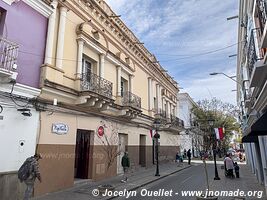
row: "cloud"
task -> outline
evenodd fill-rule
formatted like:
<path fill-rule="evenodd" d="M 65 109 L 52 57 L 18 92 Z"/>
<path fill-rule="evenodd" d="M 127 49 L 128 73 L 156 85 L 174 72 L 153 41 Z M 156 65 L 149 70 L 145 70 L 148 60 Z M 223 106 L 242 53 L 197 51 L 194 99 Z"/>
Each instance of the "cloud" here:
<path fill-rule="evenodd" d="M 136 0 L 132 1 L 122 0 L 107 0 L 116 13 L 122 15 L 121 18 L 126 24 L 146 46 L 150 52 L 156 55 L 162 66 L 168 70 L 169 74 L 175 78 L 180 84 L 184 88 L 197 100 L 210 97 L 209 93 L 206 88 L 201 93 L 200 87 L 204 88 L 208 85 L 212 94 L 224 101 L 235 103 L 235 93 L 231 92 L 235 83 L 225 77 L 208 77 L 210 72 L 228 72 L 232 75 L 235 74 L 236 59 L 227 57 L 236 52 L 238 46 L 233 46 L 220 51 L 204 55 L 199 54 L 222 48 L 228 46 L 237 42 L 237 20 L 226 21 L 226 18 L 238 14 L 238 2 L 230 0 L 223 1 L 219 0 L 208 1 L 206 0 L 144 0 Z"/>

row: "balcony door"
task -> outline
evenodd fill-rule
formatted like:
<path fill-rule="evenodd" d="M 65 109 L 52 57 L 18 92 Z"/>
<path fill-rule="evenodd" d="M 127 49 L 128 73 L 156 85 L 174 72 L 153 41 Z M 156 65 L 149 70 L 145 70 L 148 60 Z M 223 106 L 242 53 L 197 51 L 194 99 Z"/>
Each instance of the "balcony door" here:
<path fill-rule="evenodd" d="M 83 67 L 83 73 L 84 77 L 86 80 L 86 81 L 90 83 L 92 70 L 92 65 L 90 61 L 85 58 L 82 59 Z"/>

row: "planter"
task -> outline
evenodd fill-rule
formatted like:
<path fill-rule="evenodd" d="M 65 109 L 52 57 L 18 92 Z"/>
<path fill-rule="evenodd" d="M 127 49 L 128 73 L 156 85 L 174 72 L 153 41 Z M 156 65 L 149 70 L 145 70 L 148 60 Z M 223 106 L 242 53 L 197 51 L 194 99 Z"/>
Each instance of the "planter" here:
<path fill-rule="evenodd" d="M 218 200 L 218 197 L 210 197 L 200 196 L 195 198 L 198 200 Z"/>
<path fill-rule="evenodd" d="M 105 193 L 107 191 L 114 191 L 115 189 L 115 187 L 109 184 L 104 184 L 106 185 L 102 185 L 98 186 L 99 194 L 101 194 L 101 195 Z"/>

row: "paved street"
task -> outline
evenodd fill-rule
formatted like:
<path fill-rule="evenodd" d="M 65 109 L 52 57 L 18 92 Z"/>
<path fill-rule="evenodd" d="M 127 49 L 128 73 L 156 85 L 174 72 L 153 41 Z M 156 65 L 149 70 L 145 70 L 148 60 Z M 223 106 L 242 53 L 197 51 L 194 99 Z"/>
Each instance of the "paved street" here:
<path fill-rule="evenodd" d="M 206 191 L 206 183 L 203 165 L 199 161 L 193 162 L 190 167 L 185 163 L 179 167 L 174 163 L 164 164 L 160 166 L 160 177 L 154 177 L 155 168 L 146 169 L 142 169 L 136 172 L 131 173 L 128 183 L 120 183 L 121 176 L 114 177 L 108 180 L 105 180 L 101 182 L 89 182 L 85 184 L 76 186 L 68 190 L 50 194 L 36 199 L 41 200 L 71 200 L 102 199 L 109 199 L 114 198 L 110 192 L 107 196 L 92 195 L 93 191 L 96 190 L 98 185 L 109 183 L 115 186 L 114 192 L 122 192 L 122 197 L 114 197 L 119 200 L 128 199 L 155 199 L 159 200 L 164 199 L 164 200 L 181 199 L 192 200 L 197 198 L 195 197 L 182 197 L 181 191 Z M 249 191 L 264 191 L 264 187 L 258 184 L 255 176 L 249 171 L 247 166 L 243 164 L 240 164 L 240 179 L 233 179 L 225 178 L 224 174 L 224 170 L 221 169 L 222 164 L 218 163 L 218 170 L 221 180 L 217 181 L 213 181 L 214 175 L 214 166 L 210 161 L 207 165 L 209 177 L 210 187 L 210 191 L 234 191 L 238 190 L 246 192 Z M 266 196 L 259 196 L 264 194 L 264 192 L 257 194 L 253 197 L 247 197 L 244 199 L 266 199 Z M 165 195 L 159 196 L 151 194 L 151 193 L 156 191 L 166 192 Z M 234 197 L 220 197 L 219 200 L 229 200 L 234 199 Z M 143 195 L 140 194 L 141 190 Z M 149 191 L 150 193 L 144 193 Z"/>
<path fill-rule="evenodd" d="M 148 185 L 142 187 L 137 190 L 137 196 L 129 198 L 132 199 L 156 199 L 158 200 L 165 199 L 163 200 L 180 199 L 192 200 L 197 198 L 195 197 L 182 197 L 181 191 L 206 191 L 206 183 L 203 165 L 194 165 L 192 167 L 172 175 Z M 215 191 L 229 191 L 242 190 L 246 192 L 248 191 L 264 191 L 263 187 L 258 184 L 255 176 L 251 174 L 246 166 L 241 166 L 241 175 L 240 179 L 231 179 L 225 178 L 224 174 L 224 170 L 220 169 L 220 165 L 218 165 L 219 175 L 221 180 L 214 181 L 214 164 L 208 164 L 208 170 L 210 186 L 210 190 Z M 168 191 L 173 190 L 172 196 L 165 197 L 166 195 L 159 197 L 148 197 L 146 191 L 161 191 L 163 190 Z M 258 196 L 256 195 L 253 197 L 247 197 L 244 199 L 266 199 L 266 196 L 260 196 L 265 194 L 263 192 Z M 220 200 L 227 200 L 236 199 L 233 197 L 228 197 L 219 197 Z M 125 199 L 125 197 L 117 198 L 118 199 Z M 142 192 L 143 196 L 139 193 Z M 246 176 L 243 175 L 246 174 Z"/>

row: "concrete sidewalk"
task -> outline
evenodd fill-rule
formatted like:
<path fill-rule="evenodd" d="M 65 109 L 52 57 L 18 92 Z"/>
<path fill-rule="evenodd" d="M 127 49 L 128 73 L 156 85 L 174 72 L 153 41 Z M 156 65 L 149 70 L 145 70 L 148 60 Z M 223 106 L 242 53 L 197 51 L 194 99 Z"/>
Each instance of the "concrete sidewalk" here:
<path fill-rule="evenodd" d="M 177 167 L 177 163 L 171 162 L 170 163 L 162 164 L 159 166 L 160 176 L 155 176 L 155 170 L 156 172 L 155 165 L 148 169 L 142 168 L 137 171 L 129 173 L 129 180 L 125 183 L 121 183 L 122 176 L 120 175 L 101 181 L 94 182 L 90 181 L 83 183 L 79 184 L 75 184 L 72 188 L 66 190 L 53 193 L 41 197 L 33 198 L 36 200 L 73 200 L 77 199 L 77 200 L 100 199 L 112 199 L 109 197 L 103 197 L 100 195 L 98 195 L 98 191 L 97 189 L 99 185 L 111 184 L 111 185 L 115 186 L 115 190 L 120 191 L 125 190 L 129 191 L 130 190 L 134 190 L 140 187 L 142 187 L 153 182 L 185 169 L 191 167 L 187 163 L 183 163 L 178 166 Z"/>
<path fill-rule="evenodd" d="M 218 173 L 221 180 L 212 180 L 210 184 L 210 190 L 215 191 L 244 191 L 246 195 L 247 196 L 240 196 L 235 199 L 247 199 L 245 200 L 252 199 L 267 199 L 266 194 L 265 187 L 258 182 L 256 176 L 250 171 L 248 166 L 246 165 L 239 165 L 240 167 L 240 178 L 233 178 L 235 179 L 227 178 L 225 177 L 224 172 L 225 171 L 220 168 L 220 165 L 218 165 Z M 228 200 L 231 198 L 227 197 L 221 197 L 218 199 L 223 200 Z M 253 193 L 255 193 L 251 196 L 248 196 Z"/>

